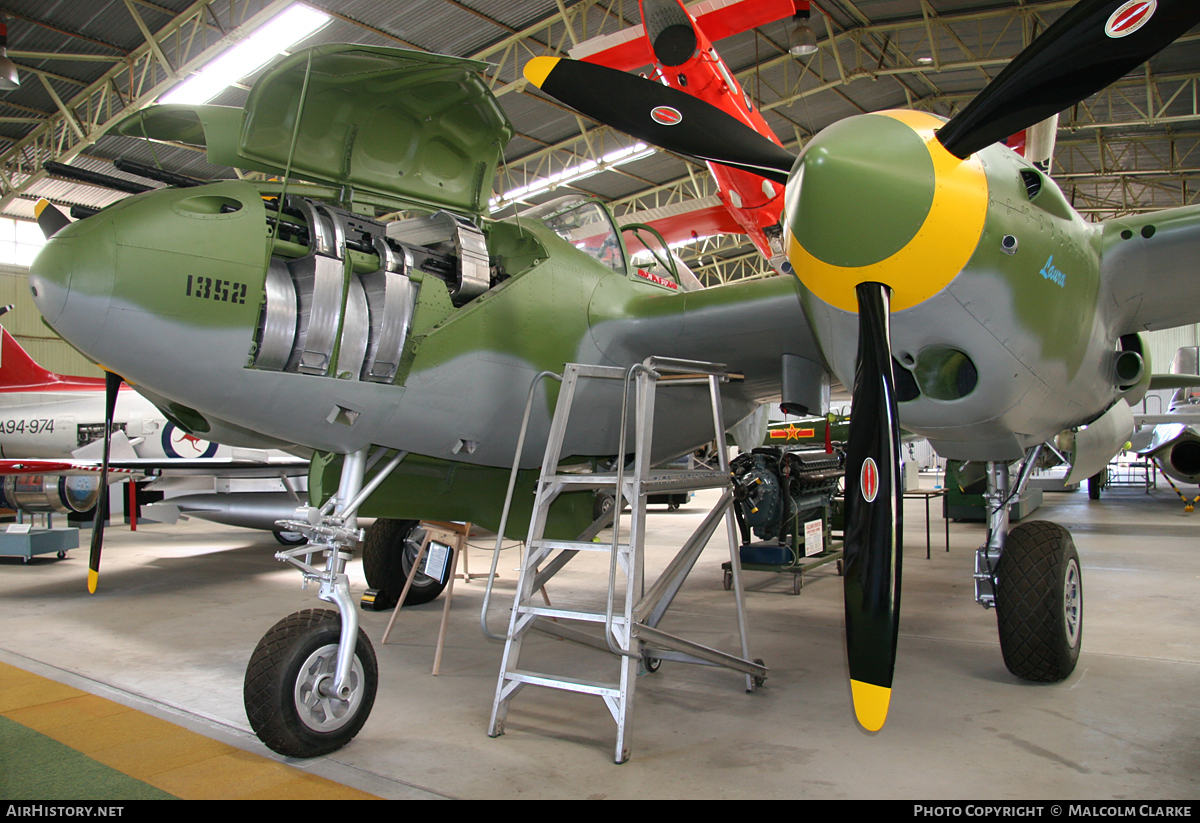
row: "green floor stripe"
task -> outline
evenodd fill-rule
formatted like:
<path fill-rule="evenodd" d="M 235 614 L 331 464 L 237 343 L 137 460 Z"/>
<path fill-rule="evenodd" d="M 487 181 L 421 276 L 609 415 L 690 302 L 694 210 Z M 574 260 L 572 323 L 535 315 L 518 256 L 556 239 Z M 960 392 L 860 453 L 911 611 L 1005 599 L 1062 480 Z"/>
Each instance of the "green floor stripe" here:
<path fill-rule="evenodd" d="M 0 797 L 9 800 L 116 800 L 178 799 L 169 794 L 102 764 L 67 746 L 0 715 Z"/>

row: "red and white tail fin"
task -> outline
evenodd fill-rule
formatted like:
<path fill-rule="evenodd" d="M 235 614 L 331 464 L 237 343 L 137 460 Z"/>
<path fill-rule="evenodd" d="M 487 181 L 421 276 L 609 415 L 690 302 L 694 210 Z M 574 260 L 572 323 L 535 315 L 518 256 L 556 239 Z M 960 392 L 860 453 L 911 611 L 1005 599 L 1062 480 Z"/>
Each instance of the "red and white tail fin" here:
<path fill-rule="evenodd" d="M 34 361 L 31 357 L 7 330 L 0 327 L 2 338 L 0 345 L 0 391 L 73 390 L 103 388 L 104 378 L 76 377 L 59 375 L 44 368 Z"/>
<path fill-rule="evenodd" d="M 8 389 L 25 388 L 33 388 L 52 385 L 61 381 L 62 377 L 43 368 L 35 362 L 6 329 L 0 328 L 2 332 L 2 345 L 0 345 L 0 388 Z"/>

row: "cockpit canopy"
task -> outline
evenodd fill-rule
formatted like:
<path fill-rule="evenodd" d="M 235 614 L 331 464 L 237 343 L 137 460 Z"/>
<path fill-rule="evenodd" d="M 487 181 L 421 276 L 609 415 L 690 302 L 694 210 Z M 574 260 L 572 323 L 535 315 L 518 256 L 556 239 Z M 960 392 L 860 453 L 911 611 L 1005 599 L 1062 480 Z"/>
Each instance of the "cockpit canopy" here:
<path fill-rule="evenodd" d="M 613 271 L 623 275 L 627 273 L 627 265 L 619 236 L 607 210 L 595 201 L 579 195 L 569 195 L 529 209 L 520 215 L 519 219 L 537 220 L 574 246 Z"/>

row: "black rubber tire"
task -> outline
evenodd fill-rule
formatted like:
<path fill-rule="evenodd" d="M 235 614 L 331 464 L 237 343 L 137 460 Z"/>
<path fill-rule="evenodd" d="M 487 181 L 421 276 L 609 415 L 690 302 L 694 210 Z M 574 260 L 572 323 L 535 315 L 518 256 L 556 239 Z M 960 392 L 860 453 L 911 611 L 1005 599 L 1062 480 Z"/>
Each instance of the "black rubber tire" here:
<path fill-rule="evenodd" d="M 291 547 L 302 545 L 306 542 L 306 538 L 298 532 L 286 532 L 276 529 L 272 533 L 277 542 L 284 546 Z"/>
<path fill-rule="evenodd" d="M 615 500 L 614 495 L 601 491 L 595 493 L 593 507 L 593 520 L 597 520 L 613 507 Z"/>
<path fill-rule="evenodd" d="M 417 555 L 424 532 L 419 527 L 419 520 L 378 519 L 366 529 L 363 544 L 363 567 L 369 588 L 382 592 L 387 602 L 394 602 L 398 600 Z M 447 583 L 418 572 L 405 599 L 404 606 L 420 605 L 432 601 L 440 595 Z M 447 562 L 449 567 L 453 559 L 452 553 Z"/>
<path fill-rule="evenodd" d="M 367 635 L 359 629 L 355 656 L 357 676 L 349 707 L 342 701 L 327 703 L 316 700 L 312 709 L 297 708 L 297 686 L 318 680 L 331 683 L 341 625 L 338 612 L 325 609 L 307 609 L 290 615 L 277 623 L 261 639 L 248 664 L 243 689 L 244 704 L 250 724 L 261 741 L 270 749 L 285 756 L 303 758 L 321 756 L 340 749 L 360 731 L 372 709 L 378 685 L 378 669 L 376 657 Z M 322 730 L 312 725 L 322 717 L 330 726 L 329 730 Z"/>
<path fill-rule="evenodd" d="M 1045 521 L 1032 521 L 1018 525 L 1009 532 L 997 567 L 995 592 L 1000 643 L 1006 666 L 1016 676 L 1029 681 L 1058 682 L 1069 676 L 1075 668 L 1082 642 L 1083 620 L 1083 597 L 1079 557 L 1069 531 L 1060 525 Z"/>
<path fill-rule="evenodd" d="M 1106 479 L 1107 468 L 1098 473 L 1088 478 L 1087 483 L 1088 492 L 1090 500 L 1099 500 L 1101 497 L 1101 490 Z"/>

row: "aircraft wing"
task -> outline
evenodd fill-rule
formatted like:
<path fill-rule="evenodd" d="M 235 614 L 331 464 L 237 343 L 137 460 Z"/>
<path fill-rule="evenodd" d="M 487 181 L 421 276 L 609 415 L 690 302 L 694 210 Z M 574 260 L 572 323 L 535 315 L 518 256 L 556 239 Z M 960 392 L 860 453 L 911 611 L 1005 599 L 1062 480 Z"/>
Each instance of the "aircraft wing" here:
<path fill-rule="evenodd" d="M 706 0 L 688 7 L 689 12 L 711 43 L 744 31 L 792 16 L 795 12 L 795 3 L 791 0 Z M 599 64 L 623 71 L 631 71 L 652 64 L 655 58 L 641 23 L 614 33 L 593 38 L 575 46 L 567 52 L 571 58 Z"/>
<path fill-rule="evenodd" d="M 1200 303 L 1200 279 L 1197 275 L 1196 261 L 1200 248 L 1200 206 L 1188 206 L 1109 220 L 1105 223 L 1102 279 L 1112 298 L 1120 330 L 1124 333 L 1171 328 L 1196 322 L 1196 308 Z"/>
<path fill-rule="evenodd" d="M 626 214 L 618 218 L 621 224 L 641 223 L 649 225 L 659 232 L 668 244 L 722 233 L 745 234 L 745 229 L 738 224 L 717 195 L 692 200 Z M 626 233 L 625 238 L 629 253 L 635 253 L 645 246 L 631 233 Z"/>
<path fill-rule="evenodd" d="M 290 476 L 307 475 L 309 461 L 298 458 L 265 462 L 261 461 L 218 458 L 189 458 L 137 459 L 110 460 L 108 481 L 113 482 L 157 476 L 232 476 L 248 478 L 275 478 L 283 474 Z M 96 474 L 102 470 L 100 460 L 35 460 L 0 460 L 0 475 L 33 474 L 75 476 Z"/>

